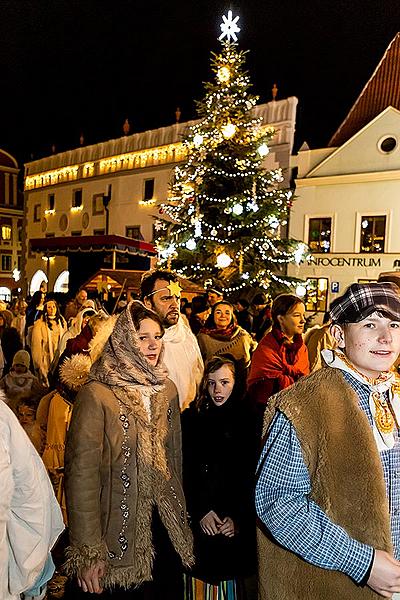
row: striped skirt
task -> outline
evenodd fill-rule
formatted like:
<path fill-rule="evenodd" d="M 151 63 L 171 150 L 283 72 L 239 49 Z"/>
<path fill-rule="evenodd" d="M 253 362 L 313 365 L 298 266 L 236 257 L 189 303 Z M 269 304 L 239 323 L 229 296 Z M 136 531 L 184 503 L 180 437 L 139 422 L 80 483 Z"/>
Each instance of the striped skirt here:
<path fill-rule="evenodd" d="M 216 585 L 204 582 L 184 573 L 184 600 L 237 600 L 237 588 L 235 579 L 218 582 L 220 583 Z"/>

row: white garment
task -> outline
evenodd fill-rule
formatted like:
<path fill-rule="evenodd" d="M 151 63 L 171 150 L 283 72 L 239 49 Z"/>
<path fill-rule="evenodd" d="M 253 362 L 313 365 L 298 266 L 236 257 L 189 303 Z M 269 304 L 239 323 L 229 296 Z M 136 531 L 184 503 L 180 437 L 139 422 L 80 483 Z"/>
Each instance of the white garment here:
<path fill-rule="evenodd" d="M 32 587 L 42 571 L 50 550 L 64 528 L 60 507 L 57 502 L 45 468 L 39 456 L 13 413 L 3 401 L 4 397 L 0 395 L 0 574 L 0 600 L 13 600 L 19 598 L 19 594 Z"/>
<path fill-rule="evenodd" d="M 197 340 L 189 327 L 185 324 L 184 320 L 180 317 L 177 324 L 166 329 L 163 339 L 165 348 L 164 362 L 168 370 L 170 379 L 174 382 L 177 387 L 180 407 L 182 411 L 195 399 L 203 374 L 204 366 Z"/>

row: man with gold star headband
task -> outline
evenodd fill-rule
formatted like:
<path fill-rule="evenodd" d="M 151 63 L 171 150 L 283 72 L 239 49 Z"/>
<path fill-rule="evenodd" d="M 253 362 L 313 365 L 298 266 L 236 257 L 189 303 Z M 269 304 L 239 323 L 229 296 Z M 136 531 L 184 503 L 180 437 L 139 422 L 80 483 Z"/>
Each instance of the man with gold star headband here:
<path fill-rule="evenodd" d="M 265 600 L 377 600 L 382 597 L 400 600 L 400 390 L 398 377 L 392 368 L 400 352 L 400 293 L 393 283 L 353 284 L 330 306 L 331 332 L 337 343 L 337 350 L 322 350 L 324 367 L 269 399 L 264 421 L 264 444 L 257 473 L 256 510 L 265 530 L 258 533 L 260 599 Z"/>
<path fill-rule="evenodd" d="M 182 318 L 180 312 L 180 303 L 182 290 L 177 275 L 171 271 L 159 269 L 145 273 L 141 283 L 141 297 L 145 305 L 155 311 L 161 319 L 165 328 L 164 343 L 165 350 L 164 361 L 169 373 L 169 377 L 176 385 L 178 392 L 181 410 L 187 407 L 195 397 L 202 377 L 204 366 L 196 338 L 191 331 L 189 327 Z"/>

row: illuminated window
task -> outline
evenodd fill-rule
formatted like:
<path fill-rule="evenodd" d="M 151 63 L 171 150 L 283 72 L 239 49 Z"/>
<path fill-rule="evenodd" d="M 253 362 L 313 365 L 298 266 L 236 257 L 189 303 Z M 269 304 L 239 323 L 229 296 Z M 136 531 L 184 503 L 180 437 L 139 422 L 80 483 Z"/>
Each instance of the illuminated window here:
<path fill-rule="evenodd" d="M 384 253 L 385 243 L 386 216 L 361 216 L 360 252 L 363 253 L 369 252 L 378 253 Z"/>
<path fill-rule="evenodd" d="M 145 179 L 144 181 L 143 196 L 143 200 L 146 201 L 153 199 L 154 193 L 154 182 L 155 182 L 154 178 L 150 179 Z"/>
<path fill-rule="evenodd" d="M 1 228 L 1 236 L 2 240 L 7 240 L 7 241 L 11 240 L 12 236 L 12 230 L 11 226 L 7 225 L 2 225 Z"/>
<path fill-rule="evenodd" d="M 327 253 L 331 251 L 331 218 L 309 218 L 309 227 L 308 244 L 312 252 L 321 253 Z"/>
<path fill-rule="evenodd" d="M 306 310 L 312 312 L 327 312 L 328 278 L 310 278 L 306 280 L 306 288 L 307 292 L 304 298 L 304 302 L 306 307 Z"/>

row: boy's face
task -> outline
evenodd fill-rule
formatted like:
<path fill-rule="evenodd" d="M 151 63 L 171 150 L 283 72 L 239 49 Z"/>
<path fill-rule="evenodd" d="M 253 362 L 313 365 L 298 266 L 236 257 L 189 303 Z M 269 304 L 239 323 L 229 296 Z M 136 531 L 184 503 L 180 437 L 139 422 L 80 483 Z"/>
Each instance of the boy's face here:
<path fill-rule="evenodd" d="M 352 323 L 344 325 L 333 325 L 331 329 L 332 334 L 338 343 L 338 347 L 343 350 L 348 358 L 358 371 L 370 378 L 377 378 L 381 372 L 390 370 L 400 353 L 400 322 L 381 316 L 377 313 L 373 313 L 368 317 L 357 323 Z"/>

